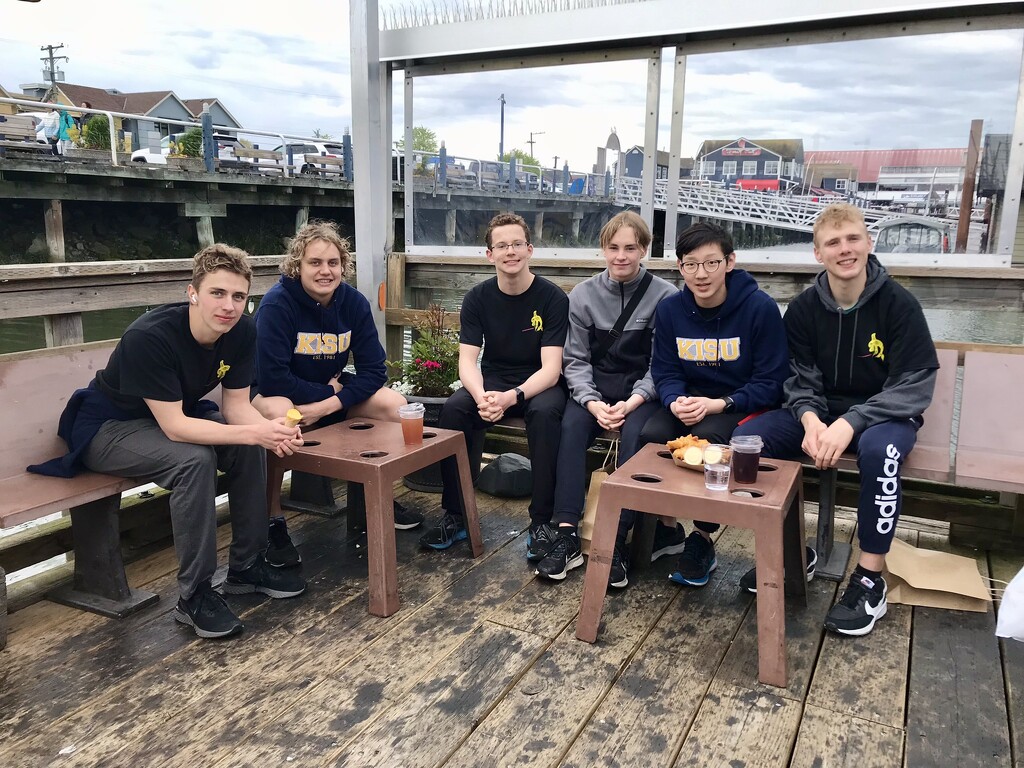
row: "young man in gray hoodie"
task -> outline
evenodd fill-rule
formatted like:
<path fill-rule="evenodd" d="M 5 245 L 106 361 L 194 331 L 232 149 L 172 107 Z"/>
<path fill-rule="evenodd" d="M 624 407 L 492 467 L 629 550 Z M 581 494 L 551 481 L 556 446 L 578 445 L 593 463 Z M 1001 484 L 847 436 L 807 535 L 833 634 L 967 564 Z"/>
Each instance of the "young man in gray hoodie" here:
<path fill-rule="evenodd" d="M 600 246 L 608 268 L 576 286 L 569 295 L 569 330 L 563 353 L 563 372 L 571 395 L 562 419 L 551 535 L 552 545 L 537 567 L 538 574 L 560 582 L 569 570 L 584 564 L 577 530 L 585 503 L 585 469 L 587 449 L 604 430 L 621 432 L 619 462 L 625 461 L 639 449 L 639 434 L 646 420 L 659 406 L 649 368 L 656 306 L 660 300 L 678 292 L 672 284 L 648 272 L 641 263 L 653 238 L 647 224 L 635 212 L 623 211 L 608 222 L 600 232 Z M 669 528 L 659 525 L 652 558 L 681 551 L 684 538 L 681 527 Z M 617 547 L 609 583 L 617 588 L 628 585 L 625 559 Z M 631 300 L 640 291 L 640 301 L 631 308 Z"/>

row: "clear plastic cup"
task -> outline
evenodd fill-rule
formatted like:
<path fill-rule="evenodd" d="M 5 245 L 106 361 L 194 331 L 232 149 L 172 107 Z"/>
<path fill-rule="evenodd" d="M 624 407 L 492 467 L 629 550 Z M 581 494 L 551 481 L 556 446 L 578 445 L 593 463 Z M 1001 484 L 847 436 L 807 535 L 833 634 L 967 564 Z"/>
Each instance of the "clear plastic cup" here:
<path fill-rule="evenodd" d="M 731 472 L 730 463 L 730 450 L 728 446 L 712 444 L 704 448 L 704 476 L 706 489 L 714 491 L 728 491 Z"/>
<path fill-rule="evenodd" d="M 733 477 L 736 483 L 745 484 L 752 484 L 757 481 L 758 471 L 763 442 L 761 436 L 755 435 L 733 437 L 730 442 L 732 457 L 732 467 Z"/>
<path fill-rule="evenodd" d="M 397 408 L 402 427 L 404 443 L 408 445 L 417 445 L 423 442 L 424 413 L 425 409 L 422 403 L 410 403 Z"/>

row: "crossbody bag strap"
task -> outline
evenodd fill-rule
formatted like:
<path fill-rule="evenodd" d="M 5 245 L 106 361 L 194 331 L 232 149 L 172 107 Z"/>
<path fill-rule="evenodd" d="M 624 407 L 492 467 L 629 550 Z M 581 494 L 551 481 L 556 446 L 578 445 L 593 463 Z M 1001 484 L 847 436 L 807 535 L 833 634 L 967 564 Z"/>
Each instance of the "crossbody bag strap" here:
<path fill-rule="evenodd" d="M 635 311 L 647 289 L 653 280 L 653 274 L 648 271 L 641 280 L 635 292 L 609 332 L 595 347 L 591 355 L 591 367 L 596 366 L 607 353 L 612 345 L 621 335 L 626 323 Z"/>

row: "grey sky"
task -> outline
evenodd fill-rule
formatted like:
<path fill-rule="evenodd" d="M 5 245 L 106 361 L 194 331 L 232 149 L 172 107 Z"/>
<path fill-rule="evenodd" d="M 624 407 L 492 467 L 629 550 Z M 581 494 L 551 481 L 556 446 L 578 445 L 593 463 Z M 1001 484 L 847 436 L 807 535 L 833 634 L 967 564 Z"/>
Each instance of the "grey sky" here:
<path fill-rule="evenodd" d="M 39 3 L 5 2 L 0 12 L 0 84 L 15 92 L 19 83 L 40 81 L 40 45 L 64 42 L 71 61 L 62 65 L 70 82 L 125 91 L 172 90 L 182 98 L 218 96 L 243 125 L 307 135 L 317 128 L 339 136 L 351 120 L 347 2 L 291 0 L 283 12 L 240 14 L 200 0 L 177 0 L 171 5 L 144 0 L 103 13 L 79 0 L 43 0 Z M 689 57 L 683 153 L 690 156 L 703 138 L 803 138 L 807 149 L 864 149 L 965 146 L 971 118 L 984 118 L 986 132 L 1010 131 L 1021 57 L 1021 32 L 977 32 L 961 34 L 821 45 Z M 505 146 L 526 149 L 530 131 L 536 132 L 535 154 L 547 165 L 557 155 L 578 170 L 588 170 L 613 126 L 625 148 L 643 142 L 645 67 L 643 61 L 431 78 L 416 82 L 415 123 L 431 127 L 454 155 L 493 158 L 499 143 L 499 93 L 506 97 Z M 667 149 L 671 65 L 668 59 L 663 84 L 659 146 Z M 401 82 L 395 93 L 396 116 L 401 119 Z"/>

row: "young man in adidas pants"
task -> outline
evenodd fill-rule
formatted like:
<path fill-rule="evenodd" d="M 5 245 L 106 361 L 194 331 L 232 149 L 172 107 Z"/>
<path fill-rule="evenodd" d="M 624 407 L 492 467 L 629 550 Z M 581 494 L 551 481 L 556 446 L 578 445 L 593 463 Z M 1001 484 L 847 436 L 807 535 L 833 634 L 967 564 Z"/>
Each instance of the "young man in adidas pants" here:
<path fill-rule="evenodd" d="M 569 570 L 584 564 L 577 529 L 585 506 L 586 450 L 604 430 L 620 432 L 619 463 L 629 459 L 639 448 L 640 430 L 659 405 L 649 369 L 655 310 L 660 300 L 678 292 L 672 284 L 647 272 L 641 263 L 653 238 L 647 225 L 635 212 L 623 211 L 610 220 L 600 231 L 600 245 L 608 269 L 578 284 L 569 295 L 569 329 L 563 353 L 563 371 L 571 396 L 562 419 L 552 522 L 553 529 L 546 533 L 555 543 L 537 565 L 537 574 L 553 580 L 562 581 Z M 652 559 L 682 551 L 682 527 L 668 528 L 659 524 Z M 626 560 L 621 547 L 615 549 L 609 584 L 620 588 L 628 585 Z M 634 297 L 642 290 L 638 304 L 632 306 Z"/>
<path fill-rule="evenodd" d="M 790 304 L 785 316 L 791 359 L 791 376 L 785 384 L 785 408 L 764 415 L 740 427 L 735 434 L 758 434 L 764 439 L 763 456 L 798 459 L 802 451 L 821 469 L 835 466 L 847 447 L 856 450 L 861 482 L 858 512 L 859 561 L 841 598 L 826 615 L 825 628 L 846 635 L 867 635 L 886 611 L 886 584 L 882 574 L 901 506 L 900 465 L 915 445 L 916 435 L 933 394 L 939 361 L 919 302 L 891 278 L 871 252 L 872 243 L 860 210 L 846 203 L 825 208 L 814 225 L 814 256 L 826 268 L 807 289 Z M 741 579 L 741 586 L 756 593 L 756 574 L 752 570 Z"/>

